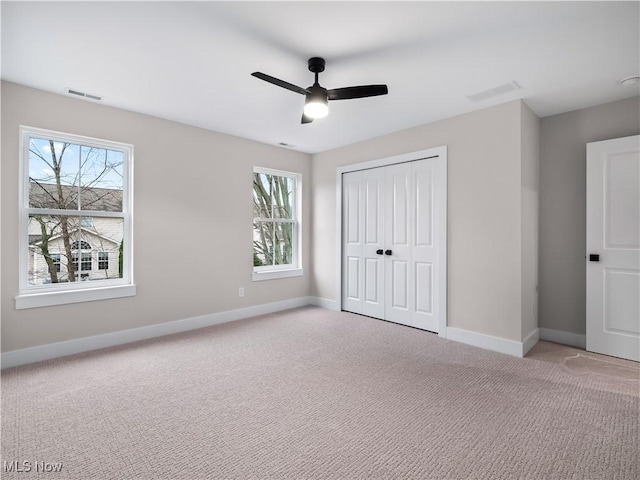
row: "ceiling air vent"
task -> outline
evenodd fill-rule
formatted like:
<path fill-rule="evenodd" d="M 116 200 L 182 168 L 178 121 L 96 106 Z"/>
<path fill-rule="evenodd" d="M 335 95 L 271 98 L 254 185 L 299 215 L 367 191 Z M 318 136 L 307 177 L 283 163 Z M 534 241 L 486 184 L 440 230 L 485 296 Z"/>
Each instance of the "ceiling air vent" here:
<path fill-rule="evenodd" d="M 67 93 L 81 97 L 87 98 L 92 100 L 101 101 L 104 97 L 100 96 L 83 92 L 69 88 L 67 88 Z"/>
<path fill-rule="evenodd" d="M 518 90 L 521 88 L 514 80 L 512 82 L 499 86 L 480 92 L 467 96 L 470 101 L 476 102 L 485 100 L 494 97 Z"/>

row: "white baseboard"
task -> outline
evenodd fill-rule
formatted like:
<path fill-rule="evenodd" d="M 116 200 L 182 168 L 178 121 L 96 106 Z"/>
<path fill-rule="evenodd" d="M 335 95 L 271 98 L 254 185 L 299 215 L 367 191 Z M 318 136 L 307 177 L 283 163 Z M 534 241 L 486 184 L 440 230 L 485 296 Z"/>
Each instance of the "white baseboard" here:
<path fill-rule="evenodd" d="M 522 343 L 522 357 L 524 357 L 534 345 L 538 342 L 540 338 L 540 334 L 539 329 L 536 329 L 528 335 Z"/>
<path fill-rule="evenodd" d="M 586 348 L 586 335 L 546 328 L 539 328 L 540 334 L 540 340 L 543 340 L 584 349 Z"/>
<path fill-rule="evenodd" d="M 337 301 L 324 298 L 320 297 L 310 297 L 310 304 L 323 308 L 334 311 L 341 311 Z"/>
<path fill-rule="evenodd" d="M 137 328 L 49 344 L 1 353 L 0 361 L 2 368 L 7 368 L 94 350 L 104 348 L 195 329 L 229 322 L 259 315 L 271 313 L 312 304 L 311 297 L 300 297 L 292 299 L 206 315 L 168 322 Z"/>
<path fill-rule="evenodd" d="M 523 343 L 466 330 L 452 327 L 447 327 L 446 334 L 446 339 L 458 342 L 518 357 L 523 357 Z"/>
<path fill-rule="evenodd" d="M 338 301 L 317 297 L 299 297 L 292 299 L 195 317 L 121 331 L 28 348 L 2 353 L 0 357 L 1 368 L 6 368 L 129 343 L 191 330 L 308 305 L 313 305 L 333 311 L 340 311 Z M 584 348 L 586 344 L 585 336 L 566 332 L 543 328 L 534 330 L 523 342 L 519 342 L 452 327 L 446 327 L 446 339 L 522 358 L 535 344 L 539 339 Z"/>

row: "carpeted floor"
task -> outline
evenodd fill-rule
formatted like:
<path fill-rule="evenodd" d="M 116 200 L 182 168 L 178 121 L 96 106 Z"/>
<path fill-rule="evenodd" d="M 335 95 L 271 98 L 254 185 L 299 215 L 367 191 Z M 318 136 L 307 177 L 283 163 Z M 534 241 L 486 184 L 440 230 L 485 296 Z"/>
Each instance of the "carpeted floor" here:
<path fill-rule="evenodd" d="M 639 479 L 639 365 L 541 341 L 524 360 L 441 339 L 429 333 L 356 315 L 306 307 L 143 342 L 2 371 L 2 478 L 113 479 L 594 479 Z M 36 472 L 59 463 L 63 469 L 56 473 Z M 15 472 L 28 466 L 31 472 Z"/>

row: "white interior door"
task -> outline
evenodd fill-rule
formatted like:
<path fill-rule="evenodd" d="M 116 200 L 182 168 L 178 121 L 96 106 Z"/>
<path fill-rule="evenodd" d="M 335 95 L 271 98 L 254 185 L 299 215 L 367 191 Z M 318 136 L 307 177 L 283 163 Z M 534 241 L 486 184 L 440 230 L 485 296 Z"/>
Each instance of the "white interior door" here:
<path fill-rule="evenodd" d="M 412 326 L 412 306 L 414 302 L 412 283 L 412 254 L 411 247 L 413 208 L 413 195 L 411 191 L 411 163 L 403 163 L 386 167 L 386 199 L 385 257 L 385 319 L 394 322 Z"/>
<path fill-rule="evenodd" d="M 384 169 L 372 169 L 343 174 L 343 211 L 342 286 L 342 309 L 378 318 L 384 318 L 385 313 L 384 292 L 384 212 L 385 184 Z"/>
<path fill-rule="evenodd" d="M 347 173 L 342 176 L 342 309 L 439 333 L 441 319 L 446 313 L 446 296 L 440 295 L 446 288 L 446 275 L 440 264 L 446 261 L 446 251 L 443 245 L 446 232 L 437 232 L 436 224 L 446 230 L 446 211 L 446 192 L 440 183 L 445 181 L 446 167 L 437 157 Z"/>
<path fill-rule="evenodd" d="M 413 227 L 411 236 L 413 295 L 412 322 L 415 327 L 435 332 L 439 332 L 439 319 L 436 312 L 442 312 L 442 306 L 438 304 L 439 300 L 439 288 L 444 288 L 438 276 L 439 262 L 444 261 L 443 255 L 439 255 L 438 239 L 435 235 L 438 216 L 443 208 L 439 203 L 443 200 L 436 195 L 439 186 L 435 183 L 441 178 L 441 166 L 436 160 L 425 160 L 418 162 L 413 162 L 411 178 L 412 184 L 411 191 L 413 195 L 412 202 L 413 207 L 412 218 Z"/>
<path fill-rule="evenodd" d="M 640 361 L 640 136 L 623 138 L 587 144 L 587 287 L 586 297 L 587 329 L 586 335 L 587 350 L 608 355 Z"/>

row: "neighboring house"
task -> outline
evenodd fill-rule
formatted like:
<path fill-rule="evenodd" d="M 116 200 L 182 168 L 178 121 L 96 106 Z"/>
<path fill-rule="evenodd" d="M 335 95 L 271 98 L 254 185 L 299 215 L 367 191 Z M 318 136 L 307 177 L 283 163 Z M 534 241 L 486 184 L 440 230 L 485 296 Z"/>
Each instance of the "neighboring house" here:
<path fill-rule="evenodd" d="M 28 276 L 30 285 L 40 285 L 55 282 L 68 282 L 70 269 L 76 272 L 76 281 L 101 280 L 120 277 L 120 247 L 123 237 L 123 222 L 121 218 L 93 216 L 31 215 L 29 221 L 29 271 Z M 29 194 L 30 205 L 39 208 L 74 208 L 79 199 L 89 211 L 122 211 L 122 191 L 102 188 L 79 188 L 75 186 L 61 186 L 59 190 L 56 185 L 31 182 Z M 63 222 L 66 229 L 66 240 L 63 231 Z"/>

